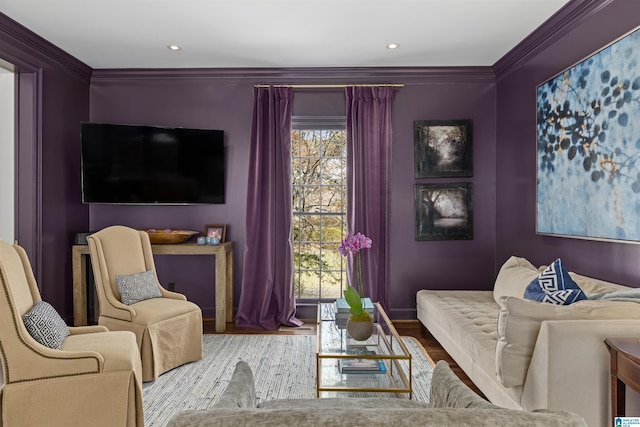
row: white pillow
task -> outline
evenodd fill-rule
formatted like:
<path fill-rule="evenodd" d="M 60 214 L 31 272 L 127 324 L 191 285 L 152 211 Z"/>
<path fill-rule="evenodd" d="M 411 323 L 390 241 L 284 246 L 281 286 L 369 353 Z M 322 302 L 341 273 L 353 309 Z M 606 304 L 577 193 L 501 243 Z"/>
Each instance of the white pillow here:
<path fill-rule="evenodd" d="M 134 304 L 141 301 L 153 298 L 161 298 L 162 294 L 153 269 L 144 272 L 128 275 L 116 275 L 115 278 L 117 287 L 120 294 L 122 303 L 128 305 Z"/>
<path fill-rule="evenodd" d="M 494 285 L 493 296 L 497 304 L 500 304 L 500 298 L 507 296 L 522 298 L 524 297 L 525 290 L 530 283 L 540 274 L 540 271 L 527 260 L 523 258 L 512 256 L 503 264 L 499 272 Z"/>

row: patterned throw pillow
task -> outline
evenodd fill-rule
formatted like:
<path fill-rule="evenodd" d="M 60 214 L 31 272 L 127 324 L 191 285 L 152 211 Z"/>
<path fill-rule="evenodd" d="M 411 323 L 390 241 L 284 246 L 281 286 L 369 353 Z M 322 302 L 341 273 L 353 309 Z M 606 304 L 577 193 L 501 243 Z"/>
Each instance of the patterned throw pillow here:
<path fill-rule="evenodd" d="M 161 298 L 162 294 L 158 286 L 153 268 L 145 272 L 128 275 L 116 275 L 115 280 L 121 296 L 121 302 L 126 305 L 131 305 L 140 301 L 153 298 Z"/>
<path fill-rule="evenodd" d="M 558 305 L 568 305 L 578 301 L 586 299 L 586 296 L 574 280 L 570 276 L 566 269 L 564 268 L 559 258 L 535 278 L 527 287 L 525 291 L 524 298 Z"/>
<path fill-rule="evenodd" d="M 67 336 L 70 334 L 67 325 L 54 308 L 48 303 L 44 301 L 37 301 L 34 305 L 22 318 L 25 326 L 30 335 L 38 342 L 43 345 L 53 349 L 59 349 Z"/>

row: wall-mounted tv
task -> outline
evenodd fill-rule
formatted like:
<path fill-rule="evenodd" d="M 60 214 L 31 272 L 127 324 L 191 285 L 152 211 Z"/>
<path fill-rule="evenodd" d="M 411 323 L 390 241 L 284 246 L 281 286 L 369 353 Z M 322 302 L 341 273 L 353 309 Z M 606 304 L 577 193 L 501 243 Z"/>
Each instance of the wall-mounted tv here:
<path fill-rule="evenodd" d="M 220 130 L 192 129 L 173 127 L 144 126 L 82 122 L 81 127 L 81 153 L 82 203 L 179 205 L 188 204 L 225 204 L 224 132 Z"/>

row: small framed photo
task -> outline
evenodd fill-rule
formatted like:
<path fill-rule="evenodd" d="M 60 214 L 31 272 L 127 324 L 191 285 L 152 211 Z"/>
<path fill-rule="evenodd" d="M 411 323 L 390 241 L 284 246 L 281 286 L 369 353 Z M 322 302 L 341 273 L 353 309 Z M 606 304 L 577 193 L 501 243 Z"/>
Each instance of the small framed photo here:
<path fill-rule="evenodd" d="M 424 120 L 422 121 L 414 121 L 414 165 L 415 178 L 452 177 L 473 177 L 472 142 L 472 120 Z"/>
<path fill-rule="evenodd" d="M 442 184 L 415 184 L 415 240 L 473 240 L 472 183 L 444 183 Z"/>
<path fill-rule="evenodd" d="M 226 224 L 205 224 L 204 237 L 215 237 L 219 238 L 221 243 L 226 241 L 226 228 L 227 228 Z"/>

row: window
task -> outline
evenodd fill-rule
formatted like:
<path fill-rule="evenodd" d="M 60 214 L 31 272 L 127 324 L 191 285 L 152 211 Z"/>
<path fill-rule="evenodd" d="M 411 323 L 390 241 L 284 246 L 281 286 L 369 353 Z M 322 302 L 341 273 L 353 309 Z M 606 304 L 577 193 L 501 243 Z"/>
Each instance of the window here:
<path fill-rule="evenodd" d="M 294 281 L 297 300 L 318 300 L 339 298 L 346 283 L 346 260 L 338 253 L 338 248 L 346 232 L 346 128 L 345 117 L 294 117 L 292 135 L 292 195 L 294 255 Z"/>

